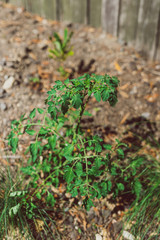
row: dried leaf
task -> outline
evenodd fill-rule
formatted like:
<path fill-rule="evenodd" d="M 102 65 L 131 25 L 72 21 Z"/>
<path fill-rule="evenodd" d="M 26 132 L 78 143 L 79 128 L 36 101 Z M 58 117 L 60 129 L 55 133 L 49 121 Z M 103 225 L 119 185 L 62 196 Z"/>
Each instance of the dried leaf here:
<path fill-rule="evenodd" d="M 115 61 L 114 64 L 115 68 L 118 72 L 122 72 L 122 70 L 119 64 L 117 64 L 119 63 Z"/>
<path fill-rule="evenodd" d="M 145 96 L 144 99 L 151 103 L 155 102 L 157 99 L 159 95 L 158 93 L 153 93 L 153 94 Z"/>

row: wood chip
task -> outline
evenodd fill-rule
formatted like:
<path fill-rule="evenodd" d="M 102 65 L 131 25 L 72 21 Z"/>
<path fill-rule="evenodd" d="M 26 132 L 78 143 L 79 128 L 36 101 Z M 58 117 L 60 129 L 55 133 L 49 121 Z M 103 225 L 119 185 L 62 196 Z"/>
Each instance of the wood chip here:
<path fill-rule="evenodd" d="M 120 123 L 120 125 L 124 124 L 126 120 L 127 120 L 130 115 L 129 111 L 128 113 L 125 114 Z"/>

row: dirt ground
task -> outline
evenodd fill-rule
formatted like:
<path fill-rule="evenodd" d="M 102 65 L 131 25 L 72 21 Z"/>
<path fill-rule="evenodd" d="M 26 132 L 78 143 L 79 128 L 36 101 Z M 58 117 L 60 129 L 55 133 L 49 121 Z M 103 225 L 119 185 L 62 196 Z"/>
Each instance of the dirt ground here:
<path fill-rule="evenodd" d="M 52 47 L 49 37 L 53 35 L 53 32 L 57 32 L 63 36 L 63 32 L 65 27 L 74 32 L 71 42 L 74 52 L 74 56 L 68 58 L 64 63 L 65 69 L 74 77 L 81 75 L 86 72 L 90 73 L 116 75 L 120 81 L 120 84 L 117 104 L 113 109 L 106 103 L 96 103 L 93 99 L 88 107 L 93 116 L 93 121 L 87 124 L 95 133 L 102 134 L 108 141 L 112 141 L 116 136 L 129 139 L 128 132 L 133 132 L 138 134 L 144 139 L 149 138 L 149 140 L 160 140 L 159 130 L 160 128 L 160 62 L 156 62 L 148 61 L 132 48 L 128 46 L 120 45 L 114 37 L 106 34 L 100 29 L 95 29 L 91 27 L 68 22 L 62 23 L 55 21 L 49 21 L 38 16 L 32 15 L 21 8 L 17 8 L 0 2 L 0 120 L 1 156 L 5 155 L 4 149 L 2 144 L 10 130 L 10 124 L 13 119 L 18 118 L 24 113 L 28 113 L 35 107 L 40 107 L 44 106 L 44 101 L 46 97 L 46 93 L 54 83 L 54 81 L 62 78 L 57 71 L 58 63 L 54 60 L 49 58 L 48 48 Z M 86 221 L 83 217 L 89 222 L 94 218 L 96 223 L 103 226 L 100 231 L 103 231 L 106 219 L 112 213 L 112 209 L 102 208 L 103 212 L 97 212 L 97 218 L 95 218 L 96 210 L 87 215 L 78 213 L 76 208 L 69 211 L 69 219 L 64 221 L 70 221 L 72 227 L 76 214 L 77 218 L 76 223 L 79 224 Z M 113 228 L 113 238 L 105 238 L 113 240 L 120 223 L 112 216 Z M 76 229 L 73 230 L 68 230 L 69 234 L 65 239 L 79 239 Z M 96 232 L 94 229 L 80 239 L 94 239 Z M 36 84 L 29 80 L 34 77 L 40 78 L 40 82 Z M 86 231 L 86 225 L 84 224 L 81 231 Z M 131 142 L 135 141 L 132 137 Z M 70 225 L 67 223 L 69 229 Z"/>

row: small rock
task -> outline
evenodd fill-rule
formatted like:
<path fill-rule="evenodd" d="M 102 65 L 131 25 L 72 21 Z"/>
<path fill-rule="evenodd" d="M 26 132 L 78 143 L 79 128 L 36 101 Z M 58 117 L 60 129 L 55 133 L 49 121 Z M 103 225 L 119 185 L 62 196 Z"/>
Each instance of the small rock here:
<path fill-rule="evenodd" d="M 7 105 L 3 102 L 1 102 L 0 105 L 0 109 L 1 111 L 5 111 L 7 109 Z"/>
<path fill-rule="evenodd" d="M 2 87 L 4 90 L 7 90 L 11 88 L 15 80 L 13 76 L 12 76 L 8 78 L 5 82 Z"/>
<path fill-rule="evenodd" d="M 150 115 L 150 113 L 149 112 L 145 112 L 141 114 L 141 116 L 147 119 L 149 119 Z"/>
<path fill-rule="evenodd" d="M 102 240 L 102 236 L 100 234 L 96 234 L 96 236 L 95 234 L 96 240 Z"/>
<path fill-rule="evenodd" d="M 127 231 L 123 231 L 123 237 L 127 240 L 135 240 L 135 237 Z"/>

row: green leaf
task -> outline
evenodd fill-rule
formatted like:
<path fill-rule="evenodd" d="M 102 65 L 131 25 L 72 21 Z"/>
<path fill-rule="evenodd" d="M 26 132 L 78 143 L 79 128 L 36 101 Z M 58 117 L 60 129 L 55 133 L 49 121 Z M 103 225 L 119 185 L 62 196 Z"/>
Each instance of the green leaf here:
<path fill-rule="evenodd" d="M 99 91 L 98 91 L 94 93 L 94 96 L 99 103 L 101 100 L 101 95 Z"/>
<path fill-rule="evenodd" d="M 28 133 L 28 134 L 33 136 L 36 132 L 35 130 L 30 130 L 26 129 L 25 132 Z"/>
<path fill-rule="evenodd" d="M 119 148 L 117 150 L 118 155 L 122 160 L 124 157 L 124 153 L 123 149 Z"/>
<path fill-rule="evenodd" d="M 10 143 L 12 152 L 13 152 L 15 155 L 18 144 L 18 140 L 20 140 L 16 137 L 13 138 L 12 136 Z"/>
<path fill-rule="evenodd" d="M 64 35 L 63 48 L 65 48 L 67 43 L 68 37 L 68 29 L 65 29 L 64 31 Z"/>
<path fill-rule="evenodd" d="M 75 147 L 71 144 L 67 144 L 69 145 L 65 147 L 63 151 L 63 155 L 65 156 L 66 155 L 70 155 L 72 152 L 74 148 Z"/>
<path fill-rule="evenodd" d="M 95 145 L 95 151 L 97 152 L 101 152 L 102 150 L 102 146 L 98 143 L 96 144 Z"/>
<path fill-rule="evenodd" d="M 37 198 L 40 199 L 41 199 L 41 193 L 39 191 L 36 195 Z"/>
<path fill-rule="evenodd" d="M 107 101 L 109 97 L 109 91 L 105 90 L 103 92 L 102 90 L 101 97 L 102 95 L 102 100 L 105 101 Z"/>
<path fill-rule="evenodd" d="M 37 108 L 38 113 L 43 114 L 44 110 L 40 108 Z"/>
<path fill-rule="evenodd" d="M 110 181 L 107 182 L 108 191 L 110 192 L 112 187 L 112 182 Z"/>
<path fill-rule="evenodd" d="M 107 150 L 112 150 L 112 145 L 108 144 L 103 144 L 103 147 Z"/>
<path fill-rule="evenodd" d="M 92 114 L 85 110 L 83 115 L 86 116 L 90 116 L 91 118 Z"/>
<path fill-rule="evenodd" d="M 73 96 L 72 100 L 73 108 L 74 106 L 77 110 L 81 105 L 82 101 L 81 99 L 81 95 L 79 94 L 77 94 Z"/>
<path fill-rule="evenodd" d="M 53 195 L 49 192 L 48 193 L 48 197 L 47 195 L 46 200 L 49 206 L 50 205 L 52 208 L 54 206 L 56 201 Z"/>
<path fill-rule="evenodd" d="M 42 127 L 41 128 L 39 131 L 40 136 L 41 135 L 48 134 L 48 130 Z"/>
<path fill-rule="evenodd" d="M 57 136 L 56 135 L 52 135 L 52 136 L 48 138 L 48 142 L 50 147 L 54 152 L 55 149 Z"/>
<path fill-rule="evenodd" d="M 37 158 L 38 148 L 38 143 L 36 142 L 31 144 L 30 145 L 30 152 L 32 157 L 32 161 L 35 162 Z"/>
<path fill-rule="evenodd" d="M 81 163 L 79 161 L 76 165 L 76 167 L 75 171 L 78 177 L 81 177 L 83 174 L 83 168 Z"/>
<path fill-rule="evenodd" d="M 64 177 L 67 183 L 70 183 L 76 176 L 74 173 L 72 168 L 68 166 L 65 168 L 65 172 Z"/>
<path fill-rule="evenodd" d="M 84 201 L 84 205 L 87 211 L 89 211 L 92 206 L 94 206 L 93 201 L 89 198 L 87 197 Z"/>
<path fill-rule="evenodd" d="M 121 183 L 117 183 L 117 187 L 119 191 L 124 191 L 125 188 L 123 184 Z"/>
<path fill-rule="evenodd" d="M 61 86 L 62 84 L 63 83 L 59 80 L 55 81 L 55 82 L 57 86 Z"/>
<path fill-rule="evenodd" d="M 34 108 L 31 112 L 29 116 L 32 120 L 35 116 L 36 114 L 36 108 Z"/>

